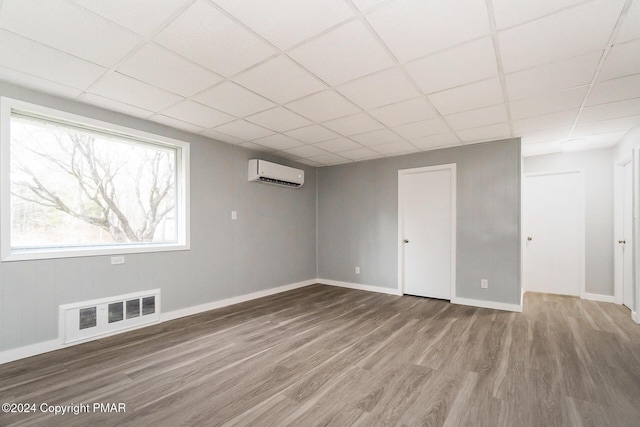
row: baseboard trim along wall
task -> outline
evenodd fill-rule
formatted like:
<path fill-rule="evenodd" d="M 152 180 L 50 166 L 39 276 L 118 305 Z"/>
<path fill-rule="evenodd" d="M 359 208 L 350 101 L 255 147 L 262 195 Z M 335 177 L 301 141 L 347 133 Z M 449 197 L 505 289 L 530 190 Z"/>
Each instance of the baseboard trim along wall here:
<path fill-rule="evenodd" d="M 377 286 L 360 284 L 348 282 L 339 281 L 327 279 L 318 278 L 316 283 L 322 284 L 352 289 L 381 293 L 399 296 L 402 295 L 397 289 L 393 288 L 389 288 Z"/>
<path fill-rule="evenodd" d="M 523 307 L 522 305 L 490 301 L 473 299 L 456 297 L 451 300 L 452 303 L 456 304 L 472 306 L 482 308 L 494 309 L 507 311 L 518 312 L 523 312 Z"/>
<path fill-rule="evenodd" d="M 613 296 L 600 294 L 586 293 L 581 296 L 582 298 L 583 299 L 597 301 L 602 302 L 615 303 L 615 297 Z"/>

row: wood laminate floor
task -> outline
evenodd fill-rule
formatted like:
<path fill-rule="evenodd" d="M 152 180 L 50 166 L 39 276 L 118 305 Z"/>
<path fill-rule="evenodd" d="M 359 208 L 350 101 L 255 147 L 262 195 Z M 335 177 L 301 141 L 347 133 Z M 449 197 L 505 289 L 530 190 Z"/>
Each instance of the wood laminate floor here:
<path fill-rule="evenodd" d="M 36 403 L 36 414 L 0 414 L 0 425 L 25 425 L 244 426 L 387 425 L 410 426 L 640 426 L 640 326 L 631 321 L 628 309 L 617 305 L 544 294 L 526 294 L 524 313 L 512 313 L 450 304 L 444 301 L 405 296 L 398 297 L 319 285 L 315 285 L 185 318 L 0 366 L 0 402 Z M 95 403 L 126 403 L 125 413 L 89 413 L 58 415 L 40 413 L 40 403 L 56 405 Z"/>

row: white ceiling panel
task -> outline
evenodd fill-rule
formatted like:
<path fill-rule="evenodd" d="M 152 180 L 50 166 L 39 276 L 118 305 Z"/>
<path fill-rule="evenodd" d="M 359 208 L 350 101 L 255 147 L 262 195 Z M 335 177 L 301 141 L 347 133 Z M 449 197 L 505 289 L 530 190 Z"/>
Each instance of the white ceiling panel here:
<path fill-rule="evenodd" d="M 377 152 L 370 149 L 370 148 L 363 147 L 357 149 L 349 150 L 340 152 L 340 155 L 347 158 L 355 161 L 360 160 L 370 159 L 383 157 L 383 155 Z"/>
<path fill-rule="evenodd" d="M 285 105 L 290 109 L 316 122 L 320 122 L 344 116 L 358 112 L 360 109 L 337 93 L 331 89 L 326 91 L 320 92 L 292 102 Z"/>
<path fill-rule="evenodd" d="M 412 122 L 429 119 L 437 117 L 437 112 L 431 107 L 426 99 L 421 97 L 378 108 L 369 112 L 371 115 L 386 125 L 392 127 Z"/>
<path fill-rule="evenodd" d="M 514 133 L 518 136 L 528 133 L 546 129 L 550 129 L 564 127 L 569 127 L 573 125 L 579 110 L 577 109 L 562 111 L 549 114 L 541 115 L 513 121 Z"/>
<path fill-rule="evenodd" d="M 640 73 L 640 39 L 632 41 L 614 45 L 607 56 L 603 67 L 597 79 L 601 81 Z"/>
<path fill-rule="evenodd" d="M 594 0 L 540 19 L 500 32 L 499 39 L 504 69 L 507 73 L 565 58 L 571 57 L 592 52 L 603 51 L 609 38 L 620 13 L 625 0 Z"/>
<path fill-rule="evenodd" d="M 589 84 L 595 75 L 602 53 L 597 51 L 596 53 L 565 59 L 541 66 L 528 69 L 506 75 L 505 79 L 508 96 L 512 100 L 559 91 Z"/>
<path fill-rule="evenodd" d="M 457 131 L 458 136 L 465 142 L 471 142 L 493 140 L 508 138 L 511 136 L 511 132 L 508 123 L 498 123 L 500 124 L 495 124 Z"/>
<path fill-rule="evenodd" d="M 282 104 L 322 90 L 327 88 L 327 86 L 306 70 L 284 55 L 282 55 L 250 69 L 234 77 L 234 81 L 278 103 Z"/>
<path fill-rule="evenodd" d="M 213 0 L 217 4 L 269 41 L 281 49 L 287 49 L 353 16 L 353 12 L 344 0 L 271 0 L 267 1 L 241 0 Z"/>
<path fill-rule="evenodd" d="M 636 0 L 631 4 L 630 9 L 625 17 L 619 32 L 616 38 L 616 43 L 620 43 L 631 40 L 635 39 L 640 38 L 640 3 Z"/>
<path fill-rule="evenodd" d="M 429 98 L 435 107 L 441 114 L 446 115 L 455 113 L 503 103 L 504 99 L 502 88 L 500 81 L 496 78 L 470 84 L 439 92 L 429 95 Z"/>
<path fill-rule="evenodd" d="M 446 133 L 450 131 L 441 118 L 434 119 L 411 123 L 393 128 L 395 132 L 407 139 L 412 140 L 420 137 Z"/>
<path fill-rule="evenodd" d="M 460 140 L 455 134 L 449 133 L 442 134 L 434 135 L 412 139 L 411 143 L 416 146 L 423 150 L 433 149 L 439 147 L 443 147 L 455 145 L 460 145 Z"/>
<path fill-rule="evenodd" d="M 174 105 L 162 111 L 161 114 L 167 116 L 200 126 L 203 128 L 209 128 L 233 121 L 237 117 L 216 110 L 193 101 L 187 100 Z"/>
<path fill-rule="evenodd" d="M 368 132 L 382 128 L 383 125 L 365 113 L 357 114 L 328 121 L 323 123 L 323 125 L 336 132 L 342 135 L 347 136 Z"/>
<path fill-rule="evenodd" d="M 108 74 L 90 88 L 89 92 L 147 110 L 155 112 L 161 111 L 170 106 L 183 99 L 179 96 L 142 82 L 118 73 L 113 72 Z"/>
<path fill-rule="evenodd" d="M 248 141 L 271 135 L 274 133 L 273 131 L 243 120 L 238 120 L 216 127 L 215 131 L 235 137 L 243 141 Z"/>
<path fill-rule="evenodd" d="M 508 117 L 505 103 L 496 105 L 454 114 L 445 117 L 445 119 L 454 130 L 458 130 L 465 129 L 487 125 L 508 122 Z"/>
<path fill-rule="evenodd" d="M 577 88 L 555 93 L 547 94 L 519 100 L 510 103 L 511 118 L 515 120 L 551 113 L 579 108 L 587 92 L 587 86 Z"/>
<path fill-rule="evenodd" d="M 150 117 L 149 120 L 169 126 L 178 129 L 193 133 L 199 133 L 205 130 L 204 128 L 170 117 L 159 114 L 157 114 Z"/>
<path fill-rule="evenodd" d="M 368 146 L 375 146 L 381 144 L 397 141 L 403 139 L 399 135 L 389 129 L 383 129 L 375 131 L 351 136 L 351 140 L 352 139 L 362 144 Z"/>
<path fill-rule="evenodd" d="M 530 132 L 522 136 L 522 142 L 527 144 L 530 143 L 534 143 L 550 141 L 557 141 L 555 142 L 566 140 L 569 136 L 571 129 L 571 125 L 566 127 L 557 128 L 551 129 L 547 129 L 538 131 Z"/>
<path fill-rule="evenodd" d="M 78 6 L 62 0 L 49 0 L 45 1 L 31 0 L 4 0 L 0 12 L 0 27 L 78 57 L 110 68 L 116 64 L 142 40 L 139 36 L 112 23 Z"/>
<path fill-rule="evenodd" d="M 306 126 L 311 124 L 312 122 L 305 118 L 281 107 L 277 107 L 247 117 L 246 120 L 278 132 L 284 132 L 289 130 Z"/>
<path fill-rule="evenodd" d="M 311 145 L 305 145 L 285 150 L 284 152 L 297 157 L 304 158 L 309 158 L 315 156 L 317 156 L 328 153 L 327 152 L 316 147 Z"/>
<path fill-rule="evenodd" d="M 315 124 L 317 125 L 312 125 L 286 132 L 285 131 L 286 135 L 307 143 L 315 143 L 332 139 L 339 137 L 340 135 L 322 126 Z"/>
<path fill-rule="evenodd" d="M 325 150 L 329 152 L 338 152 L 360 148 L 362 148 L 361 145 L 347 138 L 338 138 L 331 140 L 322 142 L 314 144 L 318 148 Z"/>
<path fill-rule="evenodd" d="M 586 0 L 538 0 L 534 1 L 526 0 L 493 0 L 493 6 L 497 28 L 502 29 L 521 24 L 547 15 L 584 2 Z"/>
<path fill-rule="evenodd" d="M 195 96 L 193 99 L 206 105 L 224 112 L 240 117 L 248 115 L 274 107 L 274 103 L 230 81 L 225 82 Z"/>
<path fill-rule="evenodd" d="M 394 103 L 411 98 L 414 98 L 420 94 L 399 68 L 393 68 L 359 78 L 346 84 L 337 87 L 337 90 L 365 110 L 373 109 L 385 105 Z"/>
<path fill-rule="evenodd" d="M 587 101 L 586 105 L 595 105 L 618 101 L 640 97 L 640 74 L 609 80 L 597 83 L 593 88 L 591 93 Z"/>
<path fill-rule="evenodd" d="M 360 11 L 364 12 L 365 11 L 385 1 L 386 0 L 352 0 L 352 1 Z"/>
<path fill-rule="evenodd" d="M 406 141 L 396 141 L 394 142 L 386 143 L 374 146 L 374 150 L 386 156 L 393 155 L 407 154 L 412 152 L 416 152 L 421 150 L 414 145 Z"/>
<path fill-rule="evenodd" d="M 324 164 L 308 159 L 301 159 L 297 162 L 310 166 L 315 167 L 320 167 L 324 166 Z"/>
<path fill-rule="evenodd" d="M 189 1 L 182 0 L 164 0 L 160 1 L 154 0 L 112 0 L 106 1 L 84 0 L 72 0 L 73 2 L 106 18 L 120 25 L 145 37 L 151 37 L 161 26 L 167 20 Z"/>
<path fill-rule="evenodd" d="M 78 97 L 79 101 L 94 105 L 102 108 L 136 117 L 144 118 L 148 118 L 153 115 L 153 111 L 146 110 L 117 101 L 93 94 L 89 93 L 84 93 Z"/>
<path fill-rule="evenodd" d="M 126 60 L 118 67 L 118 71 L 122 73 L 185 97 L 189 97 L 221 81 L 222 77 L 171 52 L 152 43 L 148 43 Z M 176 75 L 182 78 L 176 79 Z"/>
<path fill-rule="evenodd" d="M 590 135 L 622 131 L 627 131 L 640 124 L 640 115 L 626 117 L 606 120 L 587 123 L 577 124 L 572 131 L 571 137 L 586 137 Z"/>
<path fill-rule="evenodd" d="M 436 53 L 415 61 L 405 64 L 408 72 L 418 84 L 424 93 L 430 93 L 498 76 L 498 70 L 493 43 L 489 36 L 460 46 Z"/>
<path fill-rule="evenodd" d="M 239 144 L 237 144 L 241 147 L 257 151 L 269 153 L 273 152 L 274 150 L 268 147 L 254 143 L 255 142 L 243 142 Z"/>
<path fill-rule="evenodd" d="M 0 80 L 39 91 L 67 98 L 76 98 L 82 94 L 82 90 L 65 85 L 28 74 L 22 71 L 18 71 L 6 67 L 0 66 Z"/>
<path fill-rule="evenodd" d="M 640 97 L 626 100 L 590 106 L 583 108 L 578 118 L 578 123 L 585 123 L 634 115 L 640 115 Z"/>
<path fill-rule="evenodd" d="M 108 70 L 89 62 L 51 48 L 0 29 L 0 56 L 3 66 L 25 74 L 48 80 L 78 89 L 86 89 Z"/>
<path fill-rule="evenodd" d="M 336 154 L 330 153 L 326 153 L 328 154 L 323 154 L 318 156 L 314 156 L 307 159 L 324 165 L 333 165 L 351 162 L 352 160 L 343 157 Z"/>
<path fill-rule="evenodd" d="M 399 0 L 390 3 L 371 12 L 366 18 L 400 61 L 404 62 L 463 43 L 490 33 L 488 17 L 485 0 L 435 0 L 431 1 L 415 0 Z"/>
<path fill-rule="evenodd" d="M 305 145 L 299 141 L 282 134 L 273 135 L 261 138 L 255 139 L 254 142 L 263 146 L 276 150 L 284 150 Z"/>
<path fill-rule="evenodd" d="M 198 0 L 174 21 L 154 38 L 156 42 L 189 59 L 227 77 L 261 61 L 276 53 L 275 49 L 221 12 L 204 0 Z"/>
<path fill-rule="evenodd" d="M 289 54 L 292 58 L 329 84 L 336 85 L 393 65 L 393 61 L 376 39 L 361 21 L 355 20 L 337 28 L 292 50 Z"/>
<path fill-rule="evenodd" d="M 246 140 L 232 136 L 219 132 L 215 130 L 210 129 L 202 132 L 202 135 L 209 137 L 216 140 L 232 144 L 238 145 L 244 142 Z"/>

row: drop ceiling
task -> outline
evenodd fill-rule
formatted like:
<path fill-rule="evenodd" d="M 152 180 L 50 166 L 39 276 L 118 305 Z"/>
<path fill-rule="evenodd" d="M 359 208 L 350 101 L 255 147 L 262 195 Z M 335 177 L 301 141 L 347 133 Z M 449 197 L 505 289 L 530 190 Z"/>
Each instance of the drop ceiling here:
<path fill-rule="evenodd" d="M 314 166 L 330 165 L 513 137 L 522 137 L 524 155 L 559 151 L 567 140 L 577 149 L 612 146 L 640 122 L 640 0 L 267 0 L 2 0 L 0 4 L 0 79 L 5 81 L 135 116 Z"/>

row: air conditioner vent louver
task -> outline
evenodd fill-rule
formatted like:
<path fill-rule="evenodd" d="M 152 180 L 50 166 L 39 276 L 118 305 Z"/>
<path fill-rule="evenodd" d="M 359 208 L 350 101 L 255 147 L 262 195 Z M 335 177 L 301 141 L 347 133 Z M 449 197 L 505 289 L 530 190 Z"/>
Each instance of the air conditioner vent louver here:
<path fill-rule="evenodd" d="M 260 177 L 259 176 L 258 181 L 268 183 L 286 186 L 294 187 L 296 188 L 301 186 L 301 184 L 294 183 L 277 179 L 265 177 Z"/>
<path fill-rule="evenodd" d="M 302 170 L 258 159 L 250 159 L 248 167 L 248 180 L 262 183 L 294 188 L 301 187 L 304 183 L 304 171 Z"/>

